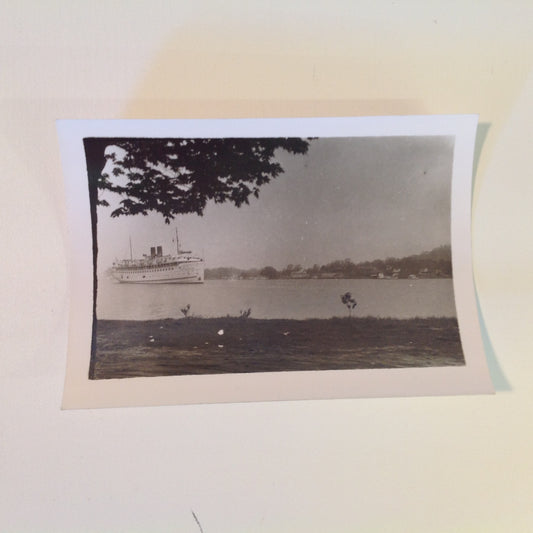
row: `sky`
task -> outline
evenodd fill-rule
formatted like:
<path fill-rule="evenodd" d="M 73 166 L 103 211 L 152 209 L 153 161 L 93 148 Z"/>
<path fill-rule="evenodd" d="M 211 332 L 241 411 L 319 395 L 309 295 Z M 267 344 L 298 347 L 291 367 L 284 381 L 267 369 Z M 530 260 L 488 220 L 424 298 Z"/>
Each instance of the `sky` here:
<path fill-rule="evenodd" d="M 117 197 L 106 196 L 111 206 L 98 208 L 99 271 L 105 270 L 117 259 L 129 258 L 131 237 L 134 258 L 149 252 L 151 246 L 162 245 L 164 253 L 175 251 L 174 234 L 178 228 L 181 247 L 204 257 L 207 268 L 230 266 L 244 269 L 269 266 L 279 269 L 291 264 L 307 267 L 317 264 L 322 265 L 337 259 L 350 259 L 355 262 L 416 254 L 450 243 L 450 217 L 453 138 L 440 136 L 320 138 L 312 140 L 307 155 L 296 155 L 278 150 L 276 156 L 285 172 L 261 188 L 258 199 L 252 197 L 249 204 L 238 208 L 231 204 L 208 204 L 203 215 L 182 215 L 167 225 L 160 214 L 142 215 L 112 218 L 109 213 L 118 205 Z"/>

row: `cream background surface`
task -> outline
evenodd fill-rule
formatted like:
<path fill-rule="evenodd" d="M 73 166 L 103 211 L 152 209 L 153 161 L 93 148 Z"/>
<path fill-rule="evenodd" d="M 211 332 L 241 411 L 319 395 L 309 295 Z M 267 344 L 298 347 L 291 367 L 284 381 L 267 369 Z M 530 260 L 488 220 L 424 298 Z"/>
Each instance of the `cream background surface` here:
<path fill-rule="evenodd" d="M 0 388 L 0 531 L 199 531 L 192 509 L 206 532 L 361 531 L 460 532 L 532 531 L 533 428 L 533 371 L 531 338 L 533 277 L 531 142 L 533 76 L 532 8 L 529 2 L 315 2 L 108 2 L 49 2 L 4 3 L 0 27 L 0 170 L 1 327 Z M 66 210 L 55 123 L 58 118 L 165 118 L 388 115 L 424 113 L 478 113 L 485 129 L 474 185 L 473 224 L 474 264 L 481 311 L 486 330 L 486 351 L 497 392 L 494 396 L 348 400 L 71 411 L 60 411 L 65 365 L 68 301 Z"/>

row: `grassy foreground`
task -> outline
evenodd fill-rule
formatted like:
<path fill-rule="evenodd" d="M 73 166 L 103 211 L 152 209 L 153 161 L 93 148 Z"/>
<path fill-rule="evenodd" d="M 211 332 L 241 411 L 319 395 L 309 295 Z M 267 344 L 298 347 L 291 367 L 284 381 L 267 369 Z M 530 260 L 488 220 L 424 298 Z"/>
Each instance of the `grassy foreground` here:
<path fill-rule="evenodd" d="M 96 346 L 91 366 L 91 379 L 104 379 L 149 376 L 319 370 L 415 367 L 463 365 L 464 361 L 457 322 L 455 318 L 438 318 L 416 319 L 340 318 L 299 320 L 281 319 L 249 319 L 223 317 L 219 318 L 194 318 L 138 321 L 98 320 Z"/>

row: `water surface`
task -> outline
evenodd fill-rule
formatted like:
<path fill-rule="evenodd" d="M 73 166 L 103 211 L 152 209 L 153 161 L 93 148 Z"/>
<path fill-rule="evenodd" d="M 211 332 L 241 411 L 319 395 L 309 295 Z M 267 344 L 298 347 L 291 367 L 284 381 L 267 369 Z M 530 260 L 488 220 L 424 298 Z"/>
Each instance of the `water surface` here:
<path fill-rule="evenodd" d="M 190 304 L 189 315 L 208 317 L 239 316 L 240 312 L 250 308 L 252 318 L 289 318 L 294 319 L 317 318 L 330 318 L 334 316 L 348 316 L 348 311 L 341 301 L 340 295 L 350 291 L 358 304 L 353 312 L 353 316 L 367 316 L 401 318 L 424 317 L 456 317 L 453 290 L 453 281 L 449 279 L 387 280 L 359 279 L 344 279 L 326 280 L 312 279 L 290 280 L 208 280 L 202 285 L 155 285 L 121 284 L 100 276 L 97 299 L 97 317 L 103 319 L 142 320 L 184 317 L 180 309 Z"/>

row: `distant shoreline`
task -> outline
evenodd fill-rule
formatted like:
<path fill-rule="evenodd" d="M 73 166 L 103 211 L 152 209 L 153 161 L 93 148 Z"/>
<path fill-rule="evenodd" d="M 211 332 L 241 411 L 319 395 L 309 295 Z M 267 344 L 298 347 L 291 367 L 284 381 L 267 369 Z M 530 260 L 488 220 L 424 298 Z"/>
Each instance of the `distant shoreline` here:
<path fill-rule="evenodd" d="M 138 321 L 98 320 L 96 326 L 96 343 L 91 366 L 92 372 L 91 379 L 108 379 L 134 377 L 290 371 L 453 366 L 464 365 L 457 320 L 453 318 L 384 319 L 368 317 L 295 320 L 291 319 L 261 319 L 230 317 L 209 318 L 190 318 Z"/>
<path fill-rule="evenodd" d="M 305 275 L 293 276 L 286 276 L 280 275 L 276 277 L 254 276 L 220 277 L 216 277 L 209 273 L 207 268 L 205 278 L 206 281 L 248 281 L 265 280 L 269 281 L 286 280 L 294 281 L 303 280 L 391 280 L 419 280 L 452 279 L 452 275 L 437 275 L 432 273 L 420 275 L 413 274 L 403 277 L 391 275 L 367 275 L 351 276 L 339 274 L 310 276 Z"/>
<path fill-rule="evenodd" d="M 354 263 L 350 259 L 336 260 L 323 265 L 316 264 L 310 267 L 304 267 L 299 264 L 290 264 L 280 270 L 271 266 L 243 269 L 231 266 L 210 268 L 205 268 L 205 279 L 420 279 L 450 279 L 452 274 L 451 245 L 443 245 L 429 251 L 400 258 L 389 257 L 384 259 Z"/>

